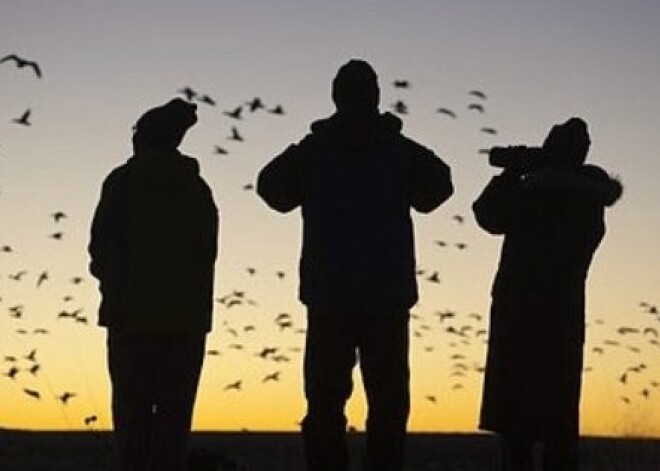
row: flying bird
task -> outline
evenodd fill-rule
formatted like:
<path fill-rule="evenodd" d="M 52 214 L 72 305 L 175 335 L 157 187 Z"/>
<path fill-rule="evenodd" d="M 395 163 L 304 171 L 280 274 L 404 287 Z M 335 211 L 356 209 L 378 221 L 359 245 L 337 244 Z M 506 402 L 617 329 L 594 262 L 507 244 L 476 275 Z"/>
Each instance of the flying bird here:
<path fill-rule="evenodd" d="M 41 396 L 39 392 L 35 390 L 26 388 L 23 388 L 23 392 L 27 395 L 35 399 L 41 399 Z"/>
<path fill-rule="evenodd" d="M 284 109 L 283 109 L 282 105 L 276 105 L 276 106 L 268 110 L 269 113 L 277 115 L 284 115 L 285 113 Z"/>
<path fill-rule="evenodd" d="M 11 121 L 15 123 L 26 126 L 30 126 L 32 124 L 30 121 L 31 111 L 32 110 L 28 109 L 18 118 L 16 118 Z"/>
<path fill-rule="evenodd" d="M 652 327 L 646 327 L 643 332 L 644 335 L 648 335 L 648 334 L 652 335 L 657 338 L 658 336 L 658 330 Z"/>
<path fill-rule="evenodd" d="M 200 102 L 211 106 L 215 106 L 216 105 L 216 101 L 211 97 L 210 96 L 205 94 L 206 95 L 202 95 L 199 99 Z"/>
<path fill-rule="evenodd" d="M 40 67 L 37 62 L 30 60 L 25 59 L 20 57 L 15 54 L 10 54 L 0 59 L 0 64 L 6 62 L 10 61 L 14 61 L 17 68 L 29 67 L 32 68 L 35 74 L 38 78 L 42 78 L 42 73 Z"/>
<path fill-rule="evenodd" d="M 444 322 L 445 319 L 450 319 L 455 317 L 456 313 L 452 311 L 439 311 L 435 313 L 438 317 L 440 322 Z"/>
<path fill-rule="evenodd" d="M 278 348 L 276 347 L 263 347 L 261 351 L 256 353 L 256 357 L 257 356 L 263 359 L 267 359 L 268 357 L 273 355 L 278 352 Z"/>
<path fill-rule="evenodd" d="M 76 394 L 71 392 L 64 392 L 64 393 L 56 397 L 62 404 L 66 405 L 70 399 L 71 399 L 76 396 Z"/>
<path fill-rule="evenodd" d="M 409 81 L 407 80 L 394 80 L 393 84 L 394 88 L 403 89 L 410 89 L 411 85 Z"/>
<path fill-rule="evenodd" d="M 497 130 L 491 127 L 482 127 L 481 130 L 483 133 L 493 135 L 497 135 Z"/>
<path fill-rule="evenodd" d="M 45 281 L 49 279 L 49 276 L 47 271 L 43 271 L 39 276 L 36 283 L 36 287 L 39 288 Z"/>
<path fill-rule="evenodd" d="M 259 97 L 256 97 L 251 100 L 245 103 L 247 105 L 250 112 L 254 112 L 265 107 L 262 101 Z"/>
<path fill-rule="evenodd" d="M 232 390 L 240 391 L 242 388 L 242 380 L 238 380 L 234 382 L 227 384 L 224 388 L 225 391 Z"/>
<path fill-rule="evenodd" d="M 464 223 L 464 218 L 462 215 L 456 214 L 451 218 L 455 221 L 460 224 Z"/>
<path fill-rule="evenodd" d="M 84 422 L 85 426 L 89 426 L 94 423 L 98 420 L 98 417 L 96 415 L 92 415 L 84 418 Z"/>
<path fill-rule="evenodd" d="M 235 126 L 232 126 L 231 131 L 231 135 L 227 139 L 235 141 L 239 142 L 243 142 L 245 140 L 244 139 Z"/>
<path fill-rule="evenodd" d="M 425 279 L 428 281 L 434 283 L 440 283 L 441 279 L 440 281 L 439 272 L 437 271 L 435 271 Z"/>
<path fill-rule="evenodd" d="M 234 119 L 241 119 L 242 106 L 239 106 L 234 109 L 229 111 L 223 111 L 223 114 Z"/>
<path fill-rule="evenodd" d="M 197 94 L 198 93 L 191 88 L 191 87 L 187 86 L 182 89 L 178 90 L 178 93 L 183 94 L 187 101 L 192 101 L 196 98 Z"/>
<path fill-rule="evenodd" d="M 447 108 L 441 107 L 439 108 L 437 108 L 436 112 L 440 114 L 443 114 L 455 119 L 457 117 L 456 113 L 452 110 Z"/>
<path fill-rule="evenodd" d="M 403 100 L 399 100 L 397 101 L 391 105 L 394 112 L 398 114 L 402 114 L 403 115 L 408 114 L 408 107 L 405 102 L 401 101 Z"/>
<path fill-rule="evenodd" d="M 228 151 L 222 147 L 217 145 L 215 145 L 214 148 L 214 154 L 219 155 L 227 155 L 228 153 Z"/>
<path fill-rule="evenodd" d="M 472 110 L 477 111 L 481 113 L 484 113 L 485 109 L 484 109 L 483 105 L 476 103 L 472 103 L 467 106 L 468 110 Z"/>
<path fill-rule="evenodd" d="M 24 306 L 22 305 L 16 305 L 8 308 L 8 309 L 10 313 L 10 317 L 17 319 L 21 318 L 24 312 Z"/>
<path fill-rule="evenodd" d="M 62 219 L 67 218 L 67 216 L 64 212 L 60 211 L 57 211 L 51 214 L 51 216 L 56 224 L 57 223 L 61 221 Z"/>
<path fill-rule="evenodd" d="M 28 354 L 24 356 L 24 359 L 32 362 L 36 362 L 36 353 L 37 353 L 36 349 L 32 349 Z"/>
<path fill-rule="evenodd" d="M 271 381 L 279 381 L 281 372 L 280 371 L 276 371 L 276 372 L 266 375 L 262 380 L 263 384 L 264 383 Z"/>
<path fill-rule="evenodd" d="M 6 373 L 3 373 L 3 375 L 13 380 L 14 380 L 16 376 L 20 371 L 16 366 L 12 366 Z"/>
<path fill-rule="evenodd" d="M 487 98 L 486 94 L 482 91 L 478 90 L 470 90 L 468 93 L 468 95 L 474 96 L 483 100 L 487 99 Z"/>

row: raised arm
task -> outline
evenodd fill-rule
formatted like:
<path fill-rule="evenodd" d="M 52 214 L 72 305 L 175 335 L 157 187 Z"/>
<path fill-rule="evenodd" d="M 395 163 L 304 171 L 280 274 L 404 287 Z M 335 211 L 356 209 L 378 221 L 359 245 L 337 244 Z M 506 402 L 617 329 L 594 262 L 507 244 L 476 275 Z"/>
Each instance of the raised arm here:
<path fill-rule="evenodd" d="M 451 174 L 449 166 L 447 165 L 431 151 L 420 147 L 412 154 L 411 167 L 410 205 L 416 210 L 423 213 L 428 213 L 435 209 L 448 199 L 452 195 L 454 190 L 451 178 Z"/>
<path fill-rule="evenodd" d="M 259 173 L 257 183 L 257 194 L 272 208 L 283 213 L 291 211 L 302 203 L 304 191 L 304 154 L 302 144 L 291 145 L 282 153 L 269 162 Z"/>
<path fill-rule="evenodd" d="M 522 183 L 518 174 L 509 174 L 506 170 L 503 174 L 493 177 L 481 194 L 473 204 L 472 207 L 478 225 L 488 232 L 494 234 L 505 234 L 518 217 L 520 206 L 524 199 Z"/>

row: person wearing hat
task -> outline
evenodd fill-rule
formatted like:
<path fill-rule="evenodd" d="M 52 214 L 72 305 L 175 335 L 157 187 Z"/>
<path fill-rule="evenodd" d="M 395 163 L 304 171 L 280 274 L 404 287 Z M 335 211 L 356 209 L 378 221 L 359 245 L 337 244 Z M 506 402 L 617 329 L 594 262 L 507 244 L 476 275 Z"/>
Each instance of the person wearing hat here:
<path fill-rule="evenodd" d="M 491 291 L 490 329 L 479 428 L 498 433 L 502 439 L 503 471 L 531 471 L 534 467 L 533 449 L 536 442 L 543 444 L 542 462 L 544 471 L 578 471 L 579 410 L 585 322 L 585 281 L 593 256 L 605 233 L 604 209 L 614 204 L 622 193 L 622 185 L 599 167 L 585 163 L 590 144 L 586 122 L 578 117 L 552 127 L 541 149 L 514 147 L 502 173 L 492 179 L 472 206 L 478 224 L 488 233 L 504 236 L 499 265 Z"/>
<path fill-rule="evenodd" d="M 378 78 L 372 67 L 363 60 L 351 60 L 340 68 L 332 84 L 332 98 L 336 107 L 334 115 L 311 124 L 311 133 L 268 163 L 258 175 L 257 192 L 270 207 L 282 213 L 301 207 L 303 227 L 299 296 L 308 311 L 304 367 L 304 387 L 308 410 L 301 426 L 308 471 L 343 471 L 348 469 L 344 407 L 352 391 L 352 371 L 359 359 L 368 406 L 366 428 L 369 469 L 383 471 L 403 469 L 404 446 L 409 408 L 409 310 L 418 300 L 411 208 L 423 213 L 432 212 L 453 193 L 449 167 L 431 151 L 403 135 L 401 120 L 390 113 L 380 113 Z"/>
<path fill-rule="evenodd" d="M 197 160 L 179 153 L 178 148 L 189 128 L 197 122 L 196 105 L 175 99 L 143 114 L 135 124 L 133 138 L 134 155 L 108 175 L 102 186 L 101 197 L 93 217 L 89 247 L 91 273 L 98 279 L 102 298 L 99 310 L 99 324 L 107 329 L 108 364 L 112 388 L 112 409 L 117 469 L 123 471 L 182 471 L 186 469 L 187 445 L 199 377 L 203 360 L 206 335 L 211 329 L 214 269 L 217 252 L 218 212 L 210 189 L 200 175 Z"/>

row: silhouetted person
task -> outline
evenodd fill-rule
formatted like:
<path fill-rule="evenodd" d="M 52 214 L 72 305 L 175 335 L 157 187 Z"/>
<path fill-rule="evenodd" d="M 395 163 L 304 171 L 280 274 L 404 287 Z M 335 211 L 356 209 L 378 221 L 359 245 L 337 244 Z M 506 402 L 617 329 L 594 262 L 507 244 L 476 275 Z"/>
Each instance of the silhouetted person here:
<path fill-rule="evenodd" d="M 604 208 L 613 204 L 621 196 L 621 184 L 597 166 L 584 164 L 590 144 L 586 123 L 577 117 L 566 122 L 553 127 L 541 148 L 510 147 L 491 150 L 491 163 L 505 168 L 501 175 L 494 177 L 472 206 L 480 227 L 493 234 L 504 236 L 499 268 L 492 288 L 489 343 L 482 402 L 480 428 L 499 433 L 503 440 L 504 470 L 509 471 L 532 471 L 532 448 L 535 442 L 542 442 L 544 471 L 578 471 L 579 406 L 584 335 L 585 281 L 593 255 L 605 233 Z"/>
<path fill-rule="evenodd" d="M 424 213 L 432 211 L 453 193 L 449 167 L 430 151 L 401 134 L 402 121 L 390 113 L 379 114 L 379 87 L 376 73 L 366 61 L 352 60 L 340 68 L 333 82 L 332 93 L 337 113 L 311 125 L 311 133 L 270 162 L 259 174 L 257 192 L 275 210 L 285 213 L 301 206 L 303 221 L 303 237 L 300 267 L 300 298 L 309 311 L 304 364 L 304 375 L 307 410 L 302 429 L 308 470 L 347 470 L 345 403 L 352 392 L 352 370 L 359 358 L 368 405 L 367 446 L 371 470 L 402 470 L 409 404 L 408 325 L 410 308 L 417 300 L 413 235 L 410 207 Z"/>
<path fill-rule="evenodd" d="M 112 407 L 117 464 L 120 471 L 181 471 L 186 469 L 187 444 L 207 333 L 211 327 L 213 278 L 217 247 L 218 214 L 210 189 L 201 177 L 197 161 L 177 151 L 186 132 L 196 121 L 196 106 L 176 98 L 162 106 L 147 111 L 136 123 L 133 136 L 134 154 L 126 163 L 113 170 L 105 180 L 93 220 L 89 250 L 91 257 L 90 272 L 99 279 L 102 298 L 99 313 L 99 324 L 108 328 L 107 342 L 109 370 L 112 386 Z"/>

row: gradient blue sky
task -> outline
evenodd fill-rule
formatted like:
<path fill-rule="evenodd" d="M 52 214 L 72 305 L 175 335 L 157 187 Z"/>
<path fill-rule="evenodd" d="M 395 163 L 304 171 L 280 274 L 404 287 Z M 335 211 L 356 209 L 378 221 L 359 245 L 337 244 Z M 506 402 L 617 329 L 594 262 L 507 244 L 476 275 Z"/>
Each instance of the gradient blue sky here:
<path fill-rule="evenodd" d="M 479 231 L 471 219 L 469 205 L 494 172 L 476 150 L 496 144 L 540 143 L 552 124 L 578 114 L 589 122 L 593 145 L 590 159 L 623 178 L 625 198 L 608 213 L 609 232 L 597 255 L 589 283 L 589 319 L 604 319 L 588 332 L 589 348 L 608 338 L 619 325 L 660 326 L 657 318 L 641 312 L 639 301 L 660 302 L 658 283 L 660 224 L 658 177 L 660 173 L 658 118 L 660 111 L 659 2 L 650 1 L 408 1 L 249 1 L 243 2 L 183 1 L 24 1 L 6 2 L 0 9 L 0 55 L 15 53 L 39 61 L 45 75 L 42 81 L 8 64 L 0 64 L 0 245 L 13 245 L 15 254 L 0 254 L 0 354 L 20 354 L 35 346 L 50 360 L 50 379 L 20 379 L 35 388 L 78 389 L 80 396 L 67 411 L 44 399 L 37 408 L 10 379 L 0 377 L 0 403 L 16 403 L 15 412 L 0 422 L 15 426 L 76 427 L 81 416 L 96 410 L 108 427 L 107 388 L 103 358 L 103 333 L 97 329 L 65 326 L 55 320 L 64 291 L 77 290 L 75 303 L 93 320 L 98 299 L 93 279 L 73 289 L 68 278 L 86 274 L 88 226 L 104 175 L 130 155 L 130 128 L 142 112 L 171 98 L 184 84 L 215 97 L 218 107 L 199 106 L 199 123 L 190 132 L 181 149 L 198 158 L 222 211 L 221 254 L 218 265 L 217 295 L 242 287 L 259 299 L 259 309 L 240 315 L 218 309 L 212 343 L 221 349 L 231 342 L 225 327 L 253 321 L 264 333 L 251 340 L 253 349 L 281 339 L 267 328 L 273 313 L 291 310 L 304 325 L 303 309 L 296 303 L 296 270 L 300 227 L 297 214 L 281 216 L 269 212 L 242 184 L 253 182 L 258 169 L 290 142 L 302 138 L 311 120 L 331 114 L 330 81 L 339 66 L 353 56 L 369 60 L 380 74 L 383 110 L 399 98 L 409 103 L 410 114 L 404 118 L 404 132 L 436 151 L 452 167 L 457 193 L 445 207 L 430 216 L 416 217 L 419 266 L 440 272 L 443 283 L 437 287 L 422 283 L 421 317 L 431 323 L 434 311 L 450 308 L 462 313 L 487 312 L 489 283 L 496 265 L 500 241 Z M 636 356 L 624 348 L 593 360 L 595 370 L 585 382 L 585 430 L 594 433 L 660 433 L 660 428 L 638 417 L 652 417 L 660 425 L 660 389 L 626 409 L 619 396 L 637 396 L 645 381 L 660 380 L 657 349 L 640 337 L 629 342 L 644 345 L 640 354 L 649 367 L 634 389 L 622 389 L 615 379 Z M 254 360 L 227 353 L 224 362 L 209 358 L 202 387 L 197 425 L 203 428 L 291 428 L 302 409 L 296 356 L 280 393 L 287 406 L 270 421 L 262 417 L 272 410 L 258 388 L 241 400 L 223 395 L 222 386 L 253 365 Z M 413 348 L 414 390 L 418 397 L 437 393 L 443 408 L 455 408 L 454 418 L 419 399 L 410 422 L 414 429 L 474 429 L 480 380 L 476 377 L 461 394 L 448 393 L 446 335 L 437 329 Z M 254 115 L 237 124 L 247 139 L 242 145 L 226 141 L 232 121 L 220 113 L 259 95 L 268 105 L 283 104 L 286 116 Z M 25 326 L 46 325 L 53 331 L 48 339 L 23 337 L 14 333 L 19 324 L 4 314 L 9 305 L 26 304 Z M 477 88 L 488 94 L 483 115 L 468 112 L 468 90 Z M 60 224 L 66 235 L 59 243 L 46 237 L 57 228 L 48 215 L 59 208 L 70 216 Z M 28 108 L 33 109 L 33 126 L 27 129 L 10 122 Z M 433 241 L 468 242 L 468 251 L 439 250 Z M 34 290 L 35 275 L 47 268 L 53 279 L 41 290 Z M 6 276 L 21 269 L 29 270 L 28 281 L 18 285 Z M 423 348 L 433 342 L 442 353 L 427 362 Z M 412 90 L 395 90 L 390 82 L 403 78 L 411 80 Z M 459 113 L 455 121 L 433 112 L 442 105 Z M 272 281 L 272 274 L 281 268 L 291 275 L 281 284 Z M 229 156 L 212 155 L 214 143 L 229 148 Z M 497 128 L 500 134 L 491 137 L 478 131 L 483 125 Z M 483 347 L 470 346 L 475 363 L 483 359 Z M 612 418 L 596 419 L 603 406 L 612 408 Z M 264 278 L 246 276 L 245 267 L 255 266 Z M 464 226 L 451 221 L 456 213 L 467 216 Z M 259 365 L 255 377 L 271 367 Z M 359 398 L 354 410 L 359 424 Z M 228 420 L 226 408 L 236 413 Z"/>

